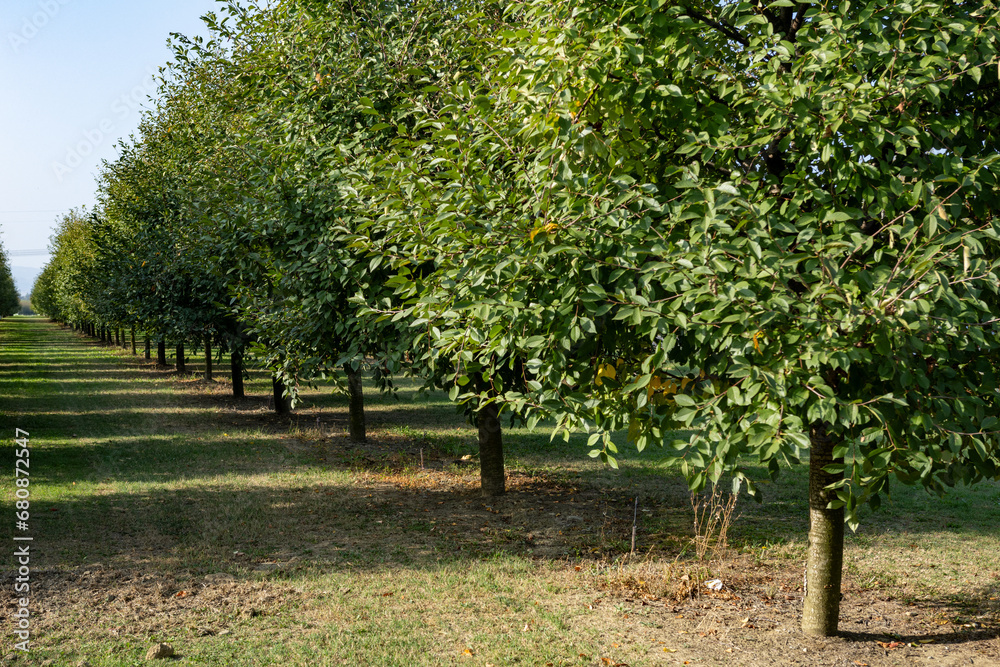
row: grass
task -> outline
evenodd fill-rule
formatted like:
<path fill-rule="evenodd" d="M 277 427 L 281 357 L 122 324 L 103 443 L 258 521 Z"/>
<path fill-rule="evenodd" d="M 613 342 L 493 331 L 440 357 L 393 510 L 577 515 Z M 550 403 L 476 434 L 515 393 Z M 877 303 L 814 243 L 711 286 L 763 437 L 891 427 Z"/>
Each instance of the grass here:
<path fill-rule="evenodd" d="M 211 384 L 198 379 L 200 359 L 188 359 L 189 375 L 182 376 L 33 317 L 0 320 L 0 428 L 12 438 L 15 426 L 31 432 L 31 497 L 33 648 L 18 664 L 138 665 L 151 642 L 170 641 L 186 663 L 212 665 L 426 664 L 507 665 L 659 664 L 663 619 L 622 599 L 675 599 L 679 590 L 697 595 L 700 581 L 718 575 L 765 600 L 793 590 L 804 558 L 807 512 L 805 469 L 793 469 L 765 487 L 764 505 L 741 500 L 728 539 L 736 555 L 727 560 L 693 560 L 691 502 L 684 482 L 659 450 L 623 451 L 620 473 L 586 458 L 583 438 L 563 439 L 515 428 L 505 431 L 510 493 L 501 500 L 479 498 L 476 454 L 476 435 L 441 393 L 419 393 L 417 383 L 403 380 L 395 396 L 365 390 L 371 443 L 353 446 L 345 438 L 347 398 L 325 389 L 310 391 L 297 414 L 281 419 L 268 410 L 269 381 L 254 373 L 245 400 L 233 400 L 221 363 Z M 995 528 L 1000 486 L 987 484 L 951 492 L 944 500 L 902 488 L 846 542 L 847 593 L 888 595 L 939 608 L 952 623 L 996 616 L 1000 556 Z M 13 527 L 13 448 L 4 448 L 0 511 Z M 628 559 L 634 497 L 641 507 L 636 555 Z M 14 639 L 6 633 L 0 654 L 12 653 Z"/>

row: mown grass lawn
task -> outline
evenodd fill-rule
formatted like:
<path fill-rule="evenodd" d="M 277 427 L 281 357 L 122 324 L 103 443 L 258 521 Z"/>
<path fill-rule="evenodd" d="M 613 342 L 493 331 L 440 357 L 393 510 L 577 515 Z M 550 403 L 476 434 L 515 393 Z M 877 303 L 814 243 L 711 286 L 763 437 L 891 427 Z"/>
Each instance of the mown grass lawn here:
<path fill-rule="evenodd" d="M 943 499 L 902 488 L 848 540 L 842 639 L 821 646 L 797 634 L 807 517 L 805 470 L 793 468 L 776 483 L 764 483 L 765 504 L 740 499 L 729 534 L 729 552 L 695 560 L 692 505 L 685 484 L 662 451 L 624 452 L 621 471 L 608 470 L 585 455 L 584 438 L 551 439 L 548 432 L 506 431 L 509 494 L 498 500 L 479 497 L 475 434 L 442 393 L 421 394 L 414 381 L 402 381 L 396 397 L 367 391 L 370 443 L 355 446 L 346 439 L 346 398 L 325 389 L 307 392 L 305 405 L 288 419 L 269 411 L 267 378 L 254 374 L 245 400 L 232 400 L 225 375 L 211 384 L 199 379 L 197 362 L 184 377 L 35 317 L 0 320 L 0 431 L 7 434 L 0 478 L 0 513 L 14 535 L 14 428 L 27 430 L 31 441 L 31 520 L 32 552 L 32 652 L 17 652 L 12 631 L 4 633 L 0 654 L 17 664 L 139 665 L 151 643 L 169 642 L 186 665 L 480 665 L 741 664 L 898 664 L 941 656 L 991 659 L 1000 656 L 997 626 L 1000 591 L 1000 487 L 993 483 L 954 491 Z M 13 558 L 4 561 L 4 613 L 16 610 Z M 626 558 L 638 496 L 637 553 Z M 719 576 L 727 585 L 719 594 L 704 589 L 703 579 Z"/>

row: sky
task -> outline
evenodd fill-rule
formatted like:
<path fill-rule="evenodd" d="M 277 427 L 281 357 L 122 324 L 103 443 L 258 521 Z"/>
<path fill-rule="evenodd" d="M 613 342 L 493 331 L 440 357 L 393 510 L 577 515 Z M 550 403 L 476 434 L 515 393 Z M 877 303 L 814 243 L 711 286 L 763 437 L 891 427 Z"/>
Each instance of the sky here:
<path fill-rule="evenodd" d="M 94 207 L 97 175 L 103 160 L 114 161 L 118 142 L 135 132 L 143 108 L 149 108 L 149 97 L 155 93 L 154 75 L 172 56 L 166 42 L 173 31 L 190 36 L 206 33 L 200 17 L 221 6 L 214 0 L 5 0 L 0 4 L 0 130 L 3 148 L 0 161 L 0 240 L 8 252 L 20 292 L 29 293 L 33 276 L 49 258 L 39 252 L 46 250 L 57 220 L 72 208 Z"/>

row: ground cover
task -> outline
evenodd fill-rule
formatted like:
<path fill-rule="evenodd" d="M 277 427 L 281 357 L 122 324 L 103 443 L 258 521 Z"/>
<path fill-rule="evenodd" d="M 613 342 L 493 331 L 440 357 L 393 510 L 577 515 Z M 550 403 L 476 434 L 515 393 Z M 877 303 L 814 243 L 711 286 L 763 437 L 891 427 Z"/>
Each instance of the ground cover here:
<path fill-rule="evenodd" d="M 396 398 L 367 390 L 370 442 L 360 446 L 347 441 L 346 399 L 324 388 L 306 392 L 306 404 L 291 417 L 279 418 L 269 410 L 267 378 L 253 376 L 245 401 L 231 398 L 224 373 L 212 384 L 199 379 L 197 362 L 183 376 L 34 317 L 0 320 L 0 432 L 9 434 L 0 474 L 0 516 L 14 528 L 14 428 L 26 429 L 31 437 L 32 651 L 20 653 L 8 619 L 0 650 L 3 661 L 18 665 L 139 665 L 153 642 L 169 642 L 187 665 L 660 665 L 812 665 L 997 664 L 1000 660 L 1000 544 L 995 527 L 1000 509 L 1000 487 L 993 483 L 955 491 L 942 500 L 902 487 L 848 539 L 841 637 L 811 640 L 798 633 L 806 526 L 805 470 L 793 470 L 777 483 L 764 483 L 765 504 L 740 499 L 730 518 L 727 549 L 695 540 L 695 516 L 685 484 L 660 451 L 625 452 L 618 472 L 587 458 L 584 438 L 550 440 L 548 432 L 507 431 L 509 494 L 486 501 L 477 494 L 476 434 L 440 393 L 420 394 L 415 382 L 402 382 Z M 4 616 L 16 610 L 14 558 L 1 561 Z M 703 495 L 699 506 L 724 513 L 722 506 Z M 703 582 L 721 578 L 722 590 L 712 592 Z M 636 515 L 636 553 L 629 555 Z"/>

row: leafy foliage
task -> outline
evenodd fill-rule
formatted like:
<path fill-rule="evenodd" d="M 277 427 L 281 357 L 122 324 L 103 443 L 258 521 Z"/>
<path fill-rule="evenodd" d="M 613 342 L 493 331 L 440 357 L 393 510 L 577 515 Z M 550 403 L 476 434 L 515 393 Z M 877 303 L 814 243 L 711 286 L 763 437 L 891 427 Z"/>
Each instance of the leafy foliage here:
<path fill-rule="evenodd" d="M 777 14 L 737 2 L 713 12 L 680 6 L 619 7 L 540 3 L 518 8 L 527 28 L 507 32 L 492 75 L 456 83 L 436 109 L 422 108 L 424 134 L 413 133 L 396 144 L 392 193 L 376 202 L 390 212 L 379 220 L 414 257 L 434 257 L 435 275 L 419 282 L 401 270 L 396 282 L 413 299 L 405 311 L 440 356 L 524 358 L 529 392 L 505 387 L 511 404 L 595 430 L 596 453 L 614 460 L 610 432 L 625 427 L 638 447 L 664 443 L 683 459 L 695 489 L 733 470 L 737 484 L 747 482 L 739 463 L 749 455 L 777 472 L 781 460 L 796 461 L 810 448 L 810 427 L 824 423 L 836 438 L 845 476 L 838 495 L 852 517 L 861 499 L 876 504 L 890 477 L 935 488 L 996 476 L 996 217 L 996 114 L 980 104 L 996 87 L 996 14 L 928 3 L 851 6 L 791 5 L 785 32 Z M 694 438 L 663 443 L 670 433 L 689 429 Z"/>

